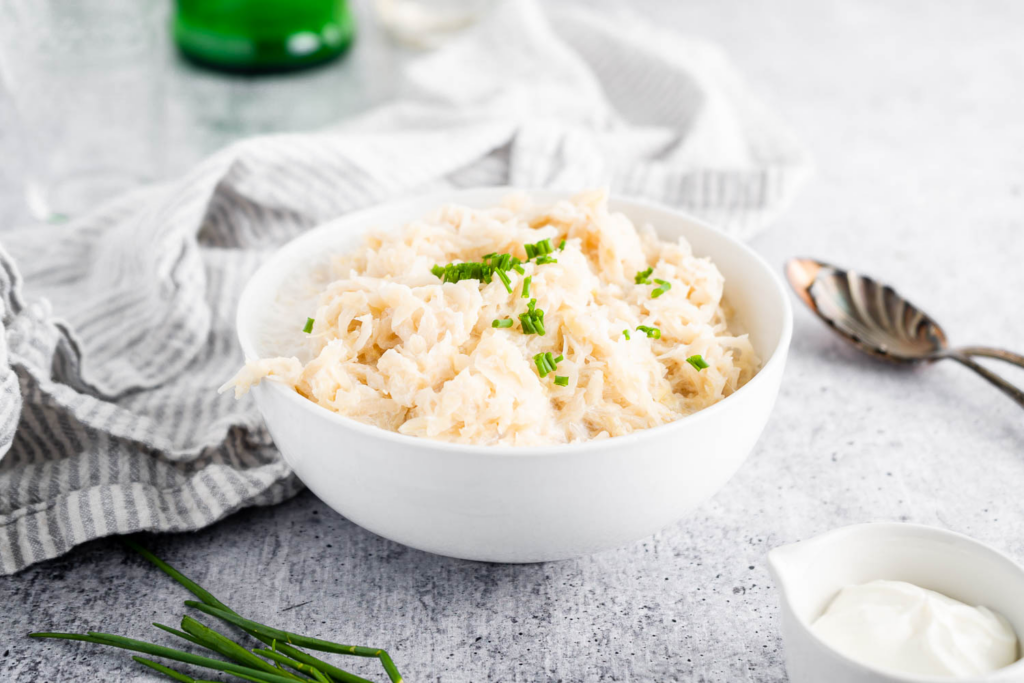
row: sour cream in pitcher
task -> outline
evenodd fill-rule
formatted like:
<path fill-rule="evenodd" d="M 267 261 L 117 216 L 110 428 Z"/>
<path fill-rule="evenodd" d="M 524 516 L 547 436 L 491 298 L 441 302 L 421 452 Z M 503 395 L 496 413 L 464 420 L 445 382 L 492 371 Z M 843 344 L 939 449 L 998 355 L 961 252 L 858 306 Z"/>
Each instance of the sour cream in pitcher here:
<path fill-rule="evenodd" d="M 902 581 L 877 580 L 860 585 L 848 586 L 842 589 L 812 626 L 812 630 L 823 640 L 839 652 L 866 665 L 896 673 L 958 678 L 980 675 L 1009 665 L 1018 659 L 1018 641 L 1013 628 L 1003 616 L 983 606 L 973 607 L 936 592 Z"/>

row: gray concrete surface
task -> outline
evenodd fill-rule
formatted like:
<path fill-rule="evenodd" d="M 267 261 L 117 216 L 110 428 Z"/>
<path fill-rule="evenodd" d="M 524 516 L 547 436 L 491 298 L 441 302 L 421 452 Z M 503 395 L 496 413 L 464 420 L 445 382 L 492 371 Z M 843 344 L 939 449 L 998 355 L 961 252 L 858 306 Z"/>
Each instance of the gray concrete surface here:
<path fill-rule="evenodd" d="M 871 520 L 904 520 L 950 528 L 986 541 L 1024 562 L 1024 412 L 981 380 L 953 364 L 901 371 L 860 357 L 799 309 L 790 363 L 773 419 L 745 466 L 718 495 L 686 520 L 632 546 L 573 561 L 529 566 L 485 565 L 427 555 L 378 538 L 343 519 L 306 493 L 276 508 L 245 511 L 201 533 L 153 538 L 150 545 L 226 601 L 261 619 L 303 632 L 388 648 L 409 682 L 588 681 L 784 682 L 775 594 L 763 561 L 769 548 L 841 525 Z M 753 246 L 779 267 L 790 254 L 810 254 L 885 276 L 945 325 L 954 341 L 1024 347 L 1024 3 L 940 3 L 911 0 L 680 3 L 646 0 L 635 7 L 666 25 L 722 43 L 758 91 L 799 131 L 816 158 L 819 173 L 792 209 Z M 176 621 L 185 592 L 111 541 L 99 541 L 0 582 L 0 682 L 151 681 L 126 655 L 79 644 L 30 642 L 22 634 L 35 629 L 101 629 L 132 635 L 153 635 L 149 621 Z M 367 29 L 351 60 L 292 80 L 227 80 L 175 66 L 172 167 L 180 168 L 240 135 L 313 126 L 386 97 L 398 56 Z M 8 225 L 19 213 L 17 157 L 0 153 L 0 218 Z M 11 127 L 0 127 L 0 150 L 14 148 Z M 303 98 L 301 108 L 281 104 L 284 93 Z M 382 675 L 356 661 L 354 671 Z"/>

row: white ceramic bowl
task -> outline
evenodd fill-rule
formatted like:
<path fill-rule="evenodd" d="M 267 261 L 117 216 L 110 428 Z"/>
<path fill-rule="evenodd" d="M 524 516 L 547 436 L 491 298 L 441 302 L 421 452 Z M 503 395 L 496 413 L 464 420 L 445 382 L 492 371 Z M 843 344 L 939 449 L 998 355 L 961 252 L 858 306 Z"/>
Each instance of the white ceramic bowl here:
<path fill-rule="evenodd" d="M 880 579 L 903 581 L 936 591 L 972 606 L 986 606 L 1006 616 L 1019 637 L 1024 636 L 1024 568 L 996 550 L 955 532 L 919 525 L 895 523 L 869 523 L 840 528 L 811 539 L 771 550 L 768 564 L 780 594 L 782 635 L 787 671 L 790 683 L 935 683 L 952 679 L 891 673 L 868 666 L 844 656 L 820 639 L 810 628 L 841 588 Z M 982 677 L 955 679 L 963 683 L 1004 683 L 1024 681 L 1024 659 Z"/>
<path fill-rule="evenodd" d="M 613 199 L 610 206 L 640 224 L 651 223 L 662 238 L 687 237 L 696 254 L 710 256 L 726 278 L 726 293 L 764 365 L 750 382 L 718 404 L 675 422 L 621 437 L 579 444 L 523 448 L 457 445 L 402 435 L 372 427 L 324 409 L 277 382 L 267 380 L 254 389 L 256 401 L 279 450 L 304 483 L 327 504 L 358 525 L 387 538 L 415 548 L 452 557 L 495 562 L 531 562 L 564 559 L 614 547 L 646 537 L 678 519 L 719 490 L 742 463 L 763 430 L 777 395 L 791 335 L 792 314 L 786 290 L 770 267 L 748 247 L 702 223 L 677 212 L 634 201 Z M 269 304 L 285 284 L 307 272 L 311 262 L 354 246 L 369 227 L 398 227 L 448 202 L 483 208 L 495 205 L 514 188 L 489 188 L 415 198 L 344 216 L 309 232 L 283 247 L 251 279 L 241 297 L 237 320 L 239 339 L 247 359 L 268 356 L 259 337 L 275 307 Z M 569 192 L 528 191 L 539 202 L 569 198 Z M 312 311 L 292 311 L 297 321 Z"/>

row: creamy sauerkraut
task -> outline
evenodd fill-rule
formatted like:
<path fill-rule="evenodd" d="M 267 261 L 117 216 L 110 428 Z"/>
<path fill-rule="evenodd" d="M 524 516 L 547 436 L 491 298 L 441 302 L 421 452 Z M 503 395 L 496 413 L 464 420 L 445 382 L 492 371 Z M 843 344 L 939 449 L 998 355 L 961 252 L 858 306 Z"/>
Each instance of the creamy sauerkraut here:
<path fill-rule="evenodd" d="M 223 389 L 233 387 L 238 397 L 263 378 L 275 377 L 320 406 L 382 429 L 451 442 L 524 446 L 566 443 L 617 436 L 671 422 L 709 406 L 738 389 L 755 374 L 760 364 L 746 335 L 737 333 L 723 295 L 723 276 L 709 259 L 695 256 L 686 241 L 662 242 L 649 225 L 637 229 L 626 216 L 609 211 L 605 192 L 593 191 L 547 206 L 532 205 L 525 195 L 508 196 L 501 206 L 481 210 L 449 205 L 397 231 L 370 232 L 361 248 L 334 258 L 333 281 L 320 292 L 316 309 L 296 315 L 296 332 L 308 316 L 314 319 L 309 337 L 311 361 L 283 357 L 252 360 Z M 511 293 L 499 277 L 442 282 L 439 265 L 484 262 L 492 253 L 513 255 L 521 262 L 506 272 Z M 557 247 L 547 257 L 528 260 L 525 245 L 544 241 Z M 541 310 L 544 334 L 530 333 L 520 316 Z M 558 359 L 554 371 L 542 376 L 545 357 Z M 510 327 L 495 327 L 495 321 L 512 321 Z M 524 279 L 529 277 L 529 295 L 523 296 Z"/>

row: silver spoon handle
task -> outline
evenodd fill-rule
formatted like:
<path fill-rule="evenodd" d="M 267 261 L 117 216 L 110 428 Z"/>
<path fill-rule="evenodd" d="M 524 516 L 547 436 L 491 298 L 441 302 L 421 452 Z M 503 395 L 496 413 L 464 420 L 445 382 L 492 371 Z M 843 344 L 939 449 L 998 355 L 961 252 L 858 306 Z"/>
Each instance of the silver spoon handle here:
<path fill-rule="evenodd" d="M 966 356 L 958 353 L 953 353 L 948 356 L 973 370 L 1005 393 L 1020 406 L 1024 409 L 1024 391 L 1011 384 L 1007 381 L 974 361 Z"/>
<path fill-rule="evenodd" d="M 1020 367 L 1024 368 L 1024 355 L 1019 354 L 1005 350 L 988 347 L 978 346 L 970 346 L 966 347 L 960 347 L 953 350 L 953 354 L 961 354 L 969 356 L 979 356 L 1001 360 L 1014 364 Z"/>

